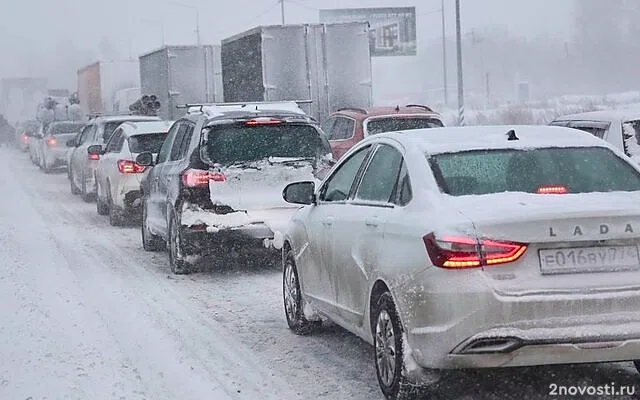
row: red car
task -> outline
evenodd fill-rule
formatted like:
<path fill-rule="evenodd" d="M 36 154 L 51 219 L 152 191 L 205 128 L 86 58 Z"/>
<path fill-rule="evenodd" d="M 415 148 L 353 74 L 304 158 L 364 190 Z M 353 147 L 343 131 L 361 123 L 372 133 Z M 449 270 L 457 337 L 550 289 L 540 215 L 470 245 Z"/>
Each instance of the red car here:
<path fill-rule="evenodd" d="M 337 160 L 353 146 L 368 136 L 386 132 L 417 129 L 443 127 L 443 123 L 440 115 L 427 106 L 413 104 L 402 107 L 398 106 L 394 107 L 352 108 L 344 108 L 332 113 L 323 126 L 324 131 L 328 137 L 334 157 Z"/>

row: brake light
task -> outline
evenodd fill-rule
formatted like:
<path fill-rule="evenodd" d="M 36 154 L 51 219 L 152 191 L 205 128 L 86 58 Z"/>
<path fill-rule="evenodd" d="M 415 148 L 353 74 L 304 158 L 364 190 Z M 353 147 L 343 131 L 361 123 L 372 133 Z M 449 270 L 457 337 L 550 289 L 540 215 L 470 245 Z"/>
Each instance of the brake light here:
<path fill-rule="evenodd" d="M 88 156 L 89 160 L 96 160 L 94 161 L 100 160 L 100 156 L 97 154 L 89 154 Z"/>
<path fill-rule="evenodd" d="M 29 135 L 28 137 L 25 133 L 25 135 L 23 135 L 23 140 L 24 142 L 28 142 L 29 140 Z"/>
<path fill-rule="evenodd" d="M 210 181 L 219 182 L 226 182 L 226 177 L 223 173 L 219 172 L 214 172 L 205 170 L 193 169 L 189 169 L 184 171 L 182 175 L 182 182 L 184 186 L 189 187 L 201 187 L 208 186 Z"/>
<path fill-rule="evenodd" d="M 55 146 L 57 142 L 55 137 L 52 137 L 48 139 L 47 143 L 51 146 Z"/>
<path fill-rule="evenodd" d="M 423 237 L 426 249 L 431 260 L 435 266 L 444 268 L 459 269 L 501 264 L 513 262 L 520 258 L 524 254 L 527 249 L 527 245 L 520 243 L 502 241 L 484 240 L 477 240 L 467 237 L 449 236 L 442 239 L 435 238 L 435 234 L 431 233 Z"/>
<path fill-rule="evenodd" d="M 269 118 L 256 118 L 246 122 L 246 125 L 251 126 L 264 125 L 268 125 L 281 124 L 283 121 L 277 119 Z"/>
<path fill-rule="evenodd" d="M 141 173 L 145 171 L 146 167 L 140 165 L 133 161 L 129 160 L 118 160 L 117 163 L 120 173 L 127 174 Z"/>
<path fill-rule="evenodd" d="M 565 194 L 569 193 L 569 191 L 567 187 L 563 185 L 543 185 L 538 188 L 537 191 L 538 194 Z"/>

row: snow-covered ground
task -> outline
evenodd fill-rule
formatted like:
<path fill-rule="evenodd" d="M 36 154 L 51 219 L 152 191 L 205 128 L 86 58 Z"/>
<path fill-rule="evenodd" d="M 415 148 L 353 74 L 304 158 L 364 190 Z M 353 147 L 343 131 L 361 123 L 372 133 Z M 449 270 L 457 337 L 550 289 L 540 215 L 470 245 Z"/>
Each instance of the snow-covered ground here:
<path fill-rule="evenodd" d="M 278 269 L 250 269 L 239 266 L 219 268 L 187 276 L 171 276 L 165 253 L 145 253 L 141 248 L 138 228 L 114 228 L 96 214 L 95 205 L 85 203 L 70 194 L 65 174 L 45 175 L 32 166 L 25 154 L 0 148 L 0 399 L 146 399 L 150 400 L 227 399 L 344 399 L 367 400 L 382 399 L 375 376 L 372 349 L 358 338 L 329 323 L 318 334 L 298 338 L 287 329 L 281 299 L 281 275 Z M 550 385 L 633 385 L 639 378 L 629 362 L 604 365 L 563 366 L 447 373 L 436 398 L 447 399 L 549 399 Z"/>

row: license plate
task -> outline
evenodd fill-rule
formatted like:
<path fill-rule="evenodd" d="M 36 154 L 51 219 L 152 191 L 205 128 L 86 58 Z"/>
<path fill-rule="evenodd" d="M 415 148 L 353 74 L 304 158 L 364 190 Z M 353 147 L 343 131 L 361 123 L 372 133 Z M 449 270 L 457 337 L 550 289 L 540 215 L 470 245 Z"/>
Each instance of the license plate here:
<path fill-rule="evenodd" d="M 555 249 L 547 249 L 539 250 L 539 255 L 541 270 L 542 274 L 585 272 L 599 272 L 640 269 L 640 255 L 637 246 L 603 246 L 601 247 L 590 247 Z"/>

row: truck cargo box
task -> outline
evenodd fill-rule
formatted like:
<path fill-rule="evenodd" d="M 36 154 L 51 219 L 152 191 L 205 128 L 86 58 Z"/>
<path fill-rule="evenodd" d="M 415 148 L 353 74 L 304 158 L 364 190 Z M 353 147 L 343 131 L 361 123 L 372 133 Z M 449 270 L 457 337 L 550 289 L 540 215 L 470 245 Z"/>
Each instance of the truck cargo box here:
<path fill-rule="evenodd" d="M 78 71 L 78 95 L 81 107 L 84 113 L 89 115 L 94 114 L 110 114 L 114 112 L 115 93 L 122 89 L 139 87 L 139 68 L 138 63 L 134 60 L 125 60 L 123 61 L 100 61 L 83 68 Z"/>
<path fill-rule="evenodd" d="M 142 94 L 157 96 L 161 104 L 159 116 L 165 119 L 172 120 L 182 115 L 184 111 L 178 110 L 175 106 L 188 103 L 210 103 L 223 101 L 220 59 L 220 46 L 168 46 L 139 57 L 141 89 Z"/>
<path fill-rule="evenodd" d="M 372 102 L 371 60 L 368 23 L 352 23 L 268 26 L 259 27 L 223 40 L 221 46 L 222 72 L 225 102 L 297 100 L 312 100 L 311 104 L 303 107 L 312 116 L 322 122 L 332 112 L 342 107 L 370 107 Z"/>

